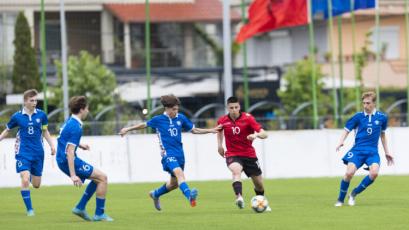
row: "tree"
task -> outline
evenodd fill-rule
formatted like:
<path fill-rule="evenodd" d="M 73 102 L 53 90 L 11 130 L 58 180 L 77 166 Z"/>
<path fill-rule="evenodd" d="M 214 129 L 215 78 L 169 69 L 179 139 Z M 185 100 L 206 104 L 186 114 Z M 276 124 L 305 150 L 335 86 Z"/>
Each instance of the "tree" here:
<path fill-rule="evenodd" d="M 69 96 L 80 95 L 84 95 L 87 97 L 89 105 L 90 113 L 94 116 L 104 108 L 114 103 L 114 91 L 116 87 L 116 78 L 113 72 L 101 63 L 99 56 L 95 57 L 85 51 L 81 51 L 79 56 L 70 56 L 68 62 L 68 74 Z M 56 61 L 58 80 L 57 87 L 52 88 L 53 98 L 51 98 L 51 102 L 61 108 L 63 107 L 63 99 L 62 78 L 62 62 Z"/>
<path fill-rule="evenodd" d="M 29 26 L 26 18 L 22 12 L 20 12 L 17 18 L 15 28 L 15 37 L 14 44 L 15 48 L 14 61 L 12 81 L 13 85 L 13 93 L 21 93 L 28 89 L 33 88 L 40 90 L 42 89 L 41 81 L 39 75 L 38 66 L 36 60 L 35 50 L 31 45 L 31 34 Z"/>
<path fill-rule="evenodd" d="M 311 83 L 312 67 L 312 63 L 310 59 L 306 59 L 298 62 L 286 72 L 283 78 L 285 83 L 285 87 L 278 92 L 278 94 L 285 109 L 289 114 L 293 111 L 304 102 L 312 102 L 312 87 Z M 317 97 L 318 111 L 320 115 L 327 114 L 332 114 L 331 109 L 331 97 L 323 92 L 323 83 L 322 81 L 323 75 L 321 71 L 320 65 L 316 65 L 317 81 L 316 80 Z M 312 105 L 299 112 L 298 116 L 312 117 Z"/>

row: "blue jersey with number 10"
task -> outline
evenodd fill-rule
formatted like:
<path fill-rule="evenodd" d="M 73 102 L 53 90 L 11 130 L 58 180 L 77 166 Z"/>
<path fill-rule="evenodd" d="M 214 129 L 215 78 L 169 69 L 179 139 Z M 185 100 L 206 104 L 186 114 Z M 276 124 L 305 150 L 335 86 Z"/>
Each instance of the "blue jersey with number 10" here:
<path fill-rule="evenodd" d="M 164 113 L 164 114 L 156 116 L 147 122 L 147 126 L 155 129 L 158 136 L 161 150 L 161 155 L 164 156 L 180 157 L 184 157 L 183 147 L 181 135 L 182 130 L 186 131 L 190 131 L 194 127 L 192 123 L 187 117 L 182 114 L 178 113 L 175 118 L 170 118 L 169 116 Z"/>
<path fill-rule="evenodd" d="M 355 143 L 351 151 L 355 150 L 364 151 L 368 151 L 376 153 L 378 152 L 378 144 L 381 133 L 385 131 L 387 127 L 387 120 L 388 122 L 387 116 L 383 113 L 375 110 L 372 114 L 367 114 L 363 112 L 358 112 L 352 117 L 348 120 L 345 126 L 345 130 L 349 132 L 356 129 Z"/>

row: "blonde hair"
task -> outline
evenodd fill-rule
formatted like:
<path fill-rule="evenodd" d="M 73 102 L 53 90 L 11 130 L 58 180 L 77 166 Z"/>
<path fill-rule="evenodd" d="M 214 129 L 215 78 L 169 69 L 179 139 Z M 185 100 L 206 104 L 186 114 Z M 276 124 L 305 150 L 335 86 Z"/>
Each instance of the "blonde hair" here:
<path fill-rule="evenodd" d="M 377 97 L 375 92 L 371 91 L 366 91 L 368 92 L 364 92 L 362 95 L 361 99 L 364 100 L 366 98 L 370 97 L 372 98 L 372 102 L 375 102 Z"/>

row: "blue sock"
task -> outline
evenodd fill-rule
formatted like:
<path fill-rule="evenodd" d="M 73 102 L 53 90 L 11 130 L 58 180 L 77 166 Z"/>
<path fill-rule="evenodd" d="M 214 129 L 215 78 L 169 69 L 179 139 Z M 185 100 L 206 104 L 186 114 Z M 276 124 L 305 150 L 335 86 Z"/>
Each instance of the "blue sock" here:
<path fill-rule="evenodd" d="M 25 204 L 27 211 L 34 209 L 32 207 L 30 192 L 30 190 L 21 190 L 21 195 Z"/>
<path fill-rule="evenodd" d="M 155 198 L 158 198 L 163 195 L 169 192 L 167 188 L 166 189 L 166 184 L 163 185 L 157 189 L 155 190 L 153 194 Z"/>
<path fill-rule="evenodd" d="M 345 197 L 349 187 L 350 182 L 348 182 L 343 179 L 342 178 L 340 186 L 340 190 L 339 194 L 338 201 L 343 202 L 344 202 Z"/>
<path fill-rule="evenodd" d="M 355 196 L 362 192 L 363 191 L 370 185 L 372 184 L 374 180 L 373 180 L 368 176 L 370 175 L 366 176 L 356 188 L 352 191 L 352 195 Z"/>
<path fill-rule="evenodd" d="M 179 186 L 180 189 L 183 193 L 185 197 L 189 200 L 190 198 L 190 191 L 189 187 L 186 182 L 182 182 Z"/>
<path fill-rule="evenodd" d="M 105 198 L 100 198 L 96 197 L 96 208 L 95 215 L 100 215 L 104 214 L 105 204 Z"/>
<path fill-rule="evenodd" d="M 88 201 L 92 197 L 96 190 L 97 186 L 97 184 L 93 181 L 91 181 L 88 185 L 81 199 L 77 205 L 76 208 L 82 210 L 84 210 Z"/>

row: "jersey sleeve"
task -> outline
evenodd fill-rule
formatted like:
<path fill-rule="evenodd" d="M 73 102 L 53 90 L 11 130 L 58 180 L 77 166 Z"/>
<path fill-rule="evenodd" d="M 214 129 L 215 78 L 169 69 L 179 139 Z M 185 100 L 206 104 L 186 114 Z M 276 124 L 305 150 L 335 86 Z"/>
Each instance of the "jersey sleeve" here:
<path fill-rule="evenodd" d="M 343 128 L 347 131 L 350 132 L 355 129 L 358 125 L 359 120 L 358 118 L 358 114 L 355 114 L 354 116 L 349 119 L 346 123 L 345 127 Z"/>
<path fill-rule="evenodd" d="M 79 146 L 81 137 L 81 129 L 72 129 L 70 132 L 70 134 L 67 139 L 67 145 L 70 144 L 75 146 Z"/>
<path fill-rule="evenodd" d="M 156 116 L 146 122 L 146 124 L 147 126 L 152 128 L 154 129 L 158 128 L 158 117 Z"/>
<path fill-rule="evenodd" d="M 220 117 L 217 121 L 218 126 L 219 125 L 223 123 L 222 122 L 223 117 Z"/>
<path fill-rule="evenodd" d="M 254 131 L 259 132 L 262 128 L 262 127 L 255 119 L 252 115 L 248 114 L 249 118 L 249 122 L 251 127 Z"/>
<path fill-rule="evenodd" d="M 48 118 L 46 114 L 44 113 L 43 112 L 42 125 L 42 129 L 44 130 L 48 128 Z"/>
<path fill-rule="evenodd" d="M 382 132 L 385 132 L 387 128 L 388 122 L 388 118 L 385 114 L 384 121 L 382 123 Z"/>
<path fill-rule="evenodd" d="M 192 130 L 194 127 L 193 123 L 185 116 L 184 115 L 180 115 L 182 120 L 182 126 L 183 130 L 188 132 Z"/>
<path fill-rule="evenodd" d="M 10 121 L 6 124 L 6 128 L 9 130 L 10 130 L 18 126 L 18 123 L 17 118 L 15 113 L 10 119 Z"/>

